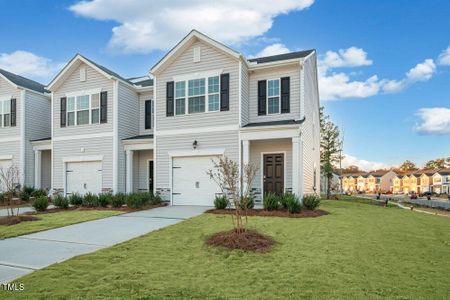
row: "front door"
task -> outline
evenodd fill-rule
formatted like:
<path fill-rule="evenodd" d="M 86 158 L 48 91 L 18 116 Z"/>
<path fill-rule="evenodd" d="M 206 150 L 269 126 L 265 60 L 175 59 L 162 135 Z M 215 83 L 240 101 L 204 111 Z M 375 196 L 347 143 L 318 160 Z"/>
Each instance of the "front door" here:
<path fill-rule="evenodd" d="M 154 173 L 154 161 L 148 161 L 148 191 L 152 193 L 154 189 L 153 175 Z"/>
<path fill-rule="evenodd" d="M 264 193 L 268 193 L 270 192 L 278 194 L 282 194 L 284 191 L 284 154 L 266 154 L 263 156 L 264 170 L 263 180 L 264 182 Z"/>

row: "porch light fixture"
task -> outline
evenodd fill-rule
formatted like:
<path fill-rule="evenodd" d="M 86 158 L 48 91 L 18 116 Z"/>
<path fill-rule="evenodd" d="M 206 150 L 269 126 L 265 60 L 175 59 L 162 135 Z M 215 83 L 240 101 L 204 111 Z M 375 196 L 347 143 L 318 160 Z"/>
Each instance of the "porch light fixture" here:
<path fill-rule="evenodd" d="M 192 145 L 194 150 L 196 149 L 198 144 L 197 140 L 195 140 Z"/>

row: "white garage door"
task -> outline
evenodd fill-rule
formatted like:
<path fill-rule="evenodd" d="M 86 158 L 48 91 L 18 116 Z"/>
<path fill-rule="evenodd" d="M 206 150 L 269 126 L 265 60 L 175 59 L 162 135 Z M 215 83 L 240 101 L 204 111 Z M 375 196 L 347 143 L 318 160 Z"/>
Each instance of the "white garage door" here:
<path fill-rule="evenodd" d="M 8 160 L 10 159 L 6 160 L 0 160 L 0 169 L 4 172 L 6 173 L 8 169 L 9 168 L 10 168 L 12 164 L 12 160 Z M 5 186 L 2 178 L 0 176 L 0 192 L 3 192 L 5 190 Z"/>
<path fill-rule="evenodd" d="M 185 157 L 173 158 L 173 205 L 193 205 L 212 206 L 216 194 L 221 192 L 218 186 L 214 181 L 210 179 L 206 172 L 212 168 L 211 156 L 203 156 L 199 157 Z"/>
<path fill-rule="evenodd" d="M 102 187 L 102 161 L 93 161 L 91 162 L 77 162 L 67 163 L 66 170 L 66 178 L 67 194 L 77 193 L 83 195 L 89 192 L 95 194 L 101 193 Z"/>

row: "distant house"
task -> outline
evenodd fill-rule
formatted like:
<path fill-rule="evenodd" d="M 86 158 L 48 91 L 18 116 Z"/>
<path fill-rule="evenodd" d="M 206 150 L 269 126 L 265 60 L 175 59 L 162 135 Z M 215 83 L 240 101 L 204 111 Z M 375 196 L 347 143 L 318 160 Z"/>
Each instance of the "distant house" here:
<path fill-rule="evenodd" d="M 341 178 L 339 174 L 333 173 L 333 176 L 331 180 L 331 191 L 334 193 L 339 193 L 341 190 Z M 321 193 L 326 193 L 328 188 L 328 180 L 326 176 L 322 174 L 321 175 L 320 185 L 321 187 Z"/>
<path fill-rule="evenodd" d="M 369 176 L 367 177 L 368 181 L 368 191 L 371 192 L 387 192 L 392 190 L 393 181 L 394 179 L 397 175 L 394 171 L 390 170 L 391 171 L 382 170 L 384 171 L 378 171 L 369 173 Z"/>
<path fill-rule="evenodd" d="M 402 183 L 403 193 L 405 193 L 406 194 L 410 192 L 410 178 L 408 173 L 407 173 L 403 175 L 402 179 Z"/>
<path fill-rule="evenodd" d="M 357 177 L 357 190 L 363 192 L 367 191 L 368 187 L 367 180 L 367 174 L 362 174 Z"/>
<path fill-rule="evenodd" d="M 409 178 L 409 192 L 414 193 L 420 193 L 421 191 L 420 184 L 421 184 L 420 180 L 420 176 L 423 174 L 419 171 L 414 171 L 410 173 Z"/>
<path fill-rule="evenodd" d="M 448 194 L 450 193 L 450 168 L 444 168 L 446 169 L 441 169 L 434 173 L 432 177 L 432 192 L 439 194 L 445 193 Z"/>
<path fill-rule="evenodd" d="M 392 192 L 395 193 L 403 193 L 402 176 L 403 178 L 403 176 L 399 174 L 395 174 L 397 175 L 392 179 Z"/>
<path fill-rule="evenodd" d="M 353 192 L 356 190 L 357 182 L 357 177 L 361 174 L 347 174 L 343 176 L 343 191 L 346 192 Z"/>
<path fill-rule="evenodd" d="M 431 188 L 433 183 L 433 174 L 437 171 L 435 170 L 424 170 L 421 172 L 420 179 L 420 193 L 429 192 L 431 192 Z"/>

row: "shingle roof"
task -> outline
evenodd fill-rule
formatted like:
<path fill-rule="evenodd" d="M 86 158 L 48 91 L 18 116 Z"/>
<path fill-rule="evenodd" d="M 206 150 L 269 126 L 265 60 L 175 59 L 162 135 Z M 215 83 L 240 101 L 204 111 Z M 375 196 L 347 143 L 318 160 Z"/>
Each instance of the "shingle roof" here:
<path fill-rule="evenodd" d="M 302 124 L 305 120 L 305 118 L 301 119 L 303 120 L 290 120 L 272 121 L 262 122 L 254 123 L 250 123 L 244 126 L 245 128 L 250 127 L 272 126 L 283 125 L 291 125 Z"/>
<path fill-rule="evenodd" d="M 125 140 L 130 140 L 145 139 L 153 139 L 154 135 L 153 134 L 150 134 L 146 135 L 139 135 L 128 138 L 122 139 Z"/>
<path fill-rule="evenodd" d="M 272 62 L 276 61 L 293 59 L 298 58 L 303 58 L 307 56 L 315 51 L 315 49 L 312 49 L 308 50 L 294 52 L 290 52 L 290 53 L 276 55 L 263 57 L 248 59 L 249 62 L 256 62 L 257 64 L 264 63 Z"/>
<path fill-rule="evenodd" d="M 131 82 L 118 74 L 103 66 L 91 60 L 80 54 L 76 54 L 79 55 L 106 73 L 110 75 L 120 79 L 129 83 L 132 84 Z"/>
<path fill-rule="evenodd" d="M 437 171 L 438 174 L 443 175 L 450 175 L 450 168 L 443 168 L 445 169 L 441 169 Z"/>
<path fill-rule="evenodd" d="M 36 91 L 40 93 L 48 93 L 50 92 L 45 89 L 45 86 L 37 82 L 27 78 L 12 73 L 2 69 L 0 69 L 0 73 L 4 76 L 10 81 L 14 83 L 15 85 L 28 89 Z"/>

